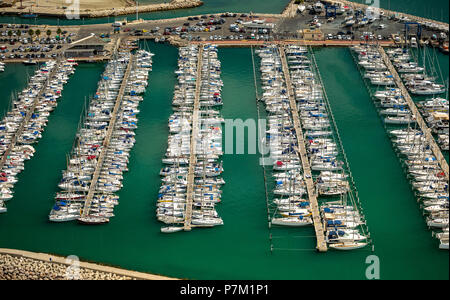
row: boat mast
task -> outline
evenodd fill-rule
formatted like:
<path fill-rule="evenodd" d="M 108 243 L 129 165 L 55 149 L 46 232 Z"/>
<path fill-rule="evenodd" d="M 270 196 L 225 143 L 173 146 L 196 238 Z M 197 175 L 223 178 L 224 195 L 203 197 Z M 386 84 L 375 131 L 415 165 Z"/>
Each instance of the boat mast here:
<path fill-rule="evenodd" d="M 426 52 L 425 43 L 423 46 L 423 68 L 424 78 L 426 75 Z"/>
<path fill-rule="evenodd" d="M 139 19 L 138 16 L 139 12 L 138 9 L 138 5 L 139 5 L 137 0 L 136 1 L 136 21 L 140 20 Z"/>

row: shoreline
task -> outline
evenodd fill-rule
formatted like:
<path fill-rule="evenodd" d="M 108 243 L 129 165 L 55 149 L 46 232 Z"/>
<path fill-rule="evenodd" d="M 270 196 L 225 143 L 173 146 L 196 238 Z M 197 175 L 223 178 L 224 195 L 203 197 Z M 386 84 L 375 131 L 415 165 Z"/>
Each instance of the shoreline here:
<path fill-rule="evenodd" d="M 199 7 L 203 5 L 203 1 L 199 0 L 191 0 L 187 1 L 183 0 L 173 0 L 168 3 L 163 3 L 140 5 L 138 7 L 132 6 L 118 8 L 90 10 L 80 10 L 79 17 L 82 18 L 98 18 L 111 16 L 128 15 L 139 13 L 144 13 L 160 11 L 166 11 Z M 66 17 L 66 10 L 62 8 L 42 8 L 38 7 L 33 9 L 32 13 L 45 17 Z M 19 16 L 24 13 L 28 13 L 28 11 L 14 7 L 2 7 L 0 10 L 0 14 L 5 15 L 10 15 Z M 136 1 L 128 1 L 127 2 L 133 3 Z"/>
<path fill-rule="evenodd" d="M 65 257 L 49 254 L 14 249 L 0 248 L 0 262 L 9 262 L 9 264 L 4 264 L 0 263 L 0 280 L 5 279 L 66 279 L 66 273 L 72 265 L 67 261 Z M 175 278 L 129 270 L 85 261 L 79 261 L 80 275 L 82 279 L 101 279 L 124 280 L 180 280 Z M 52 269 L 52 273 L 47 271 Z"/>

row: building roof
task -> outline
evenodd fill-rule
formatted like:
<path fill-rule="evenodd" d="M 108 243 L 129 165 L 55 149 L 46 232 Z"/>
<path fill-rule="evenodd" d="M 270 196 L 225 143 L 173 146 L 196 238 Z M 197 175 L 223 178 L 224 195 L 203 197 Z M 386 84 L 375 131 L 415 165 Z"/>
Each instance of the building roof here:
<path fill-rule="evenodd" d="M 93 52 L 96 50 L 94 49 L 68 49 L 64 52 L 68 53 L 81 52 L 79 53 L 84 52 Z"/>
<path fill-rule="evenodd" d="M 87 37 L 71 43 L 70 46 L 70 47 L 77 46 L 96 46 L 100 45 L 103 46 L 107 43 L 95 35 L 92 35 Z"/>
<path fill-rule="evenodd" d="M 262 23 L 246 22 L 247 23 L 243 23 L 244 27 L 262 29 L 274 29 L 275 25 L 276 24 L 270 23 Z"/>
<path fill-rule="evenodd" d="M 320 29 L 316 28 L 317 29 L 303 29 L 303 33 L 310 34 L 322 34 L 322 31 Z"/>

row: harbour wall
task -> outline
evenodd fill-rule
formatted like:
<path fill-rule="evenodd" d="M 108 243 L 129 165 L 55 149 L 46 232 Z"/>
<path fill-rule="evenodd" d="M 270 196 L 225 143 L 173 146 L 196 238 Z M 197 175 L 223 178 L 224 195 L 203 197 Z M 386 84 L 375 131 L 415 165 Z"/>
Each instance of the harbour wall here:
<path fill-rule="evenodd" d="M 112 16 L 136 14 L 136 12 L 143 13 L 161 11 L 165 11 L 198 7 L 204 4 L 201 0 L 172 0 L 171 2 L 165 3 L 141 5 L 137 7 L 133 6 L 118 8 L 85 11 L 81 10 L 79 14 L 80 18 L 96 18 Z M 61 8 L 56 8 L 52 9 L 46 8 L 40 8 L 38 7 L 33 9 L 33 13 L 46 17 L 66 17 L 66 10 Z M 18 15 L 23 13 L 23 10 L 15 7 L 0 8 L 0 12 L 9 15 Z"/>
<path fill-rule="evenodd" d="M 86 280 L 174 280 L 174 278 L 133 271 L 86 262 L 78 261 L 74 265 L 73 261 L 63 257 L 42 253 L 38 253 L 20 250 L 0 248 L 0 280 L 62 280 L 75 278 Z M 80 267 L 75 270 L 74 266 Z"/>

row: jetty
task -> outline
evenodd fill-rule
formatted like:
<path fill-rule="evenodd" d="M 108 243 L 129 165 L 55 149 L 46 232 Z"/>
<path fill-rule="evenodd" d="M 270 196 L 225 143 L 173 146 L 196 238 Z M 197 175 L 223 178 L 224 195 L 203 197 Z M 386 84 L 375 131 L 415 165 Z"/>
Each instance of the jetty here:
<path fill-rule="evenodd" d="M 179 280 L 176 278 L 172 278 L 160 275 L 134 271 L 106 265 L 79 260 L 75 257 L 64 257 L 51 254 L 27 251 L 23 250 L 0 248 L 0 280 L 37 280 L 35 279 L 60 280 L 76 279 L 85 280 Z M 73 263 L 77 263 L 79 267 L 79 272 L 67 272 Z"/>
<path fill-rule="evenodd" d="M 370 69 L 377 68 L 389 74 L 390 85 L 396 87 L 378 91 L 374 94 L 370 93 L 371 86 L 365 84 L 374 101 L 380 100 L 380 105 L 383 109 L 378 112 L 382 115 L 385 124 L 405 125 L 402 129 L 386 127 L 392 140 L 394 148 L 405 170 L 417 200 L 423 209 L 423 213 L 426 217 L 426 225 L 433 231 L 433 235 L 440 240 L 439 249 L 448 249 L 448 238 L 445 234 L 445 230 L 448 226 L 448 164 L 444 158 L 429 128 L 417 108 L 398 73 L 409 73 L 415 76 L 425 70 L 410 62 L 402 63 L 393 63 L 390 58 L 397 59 L 395 50 L 386 51 L 374 43 L 351 49 L 359 55 L 355 60 L 360 68 L 362 75 L 367 79 Z M 397 53 L 401 53 L 404 61 L 411 61 L 411 57 L 400 49 Z M 369 77 L 372 87 L 379 84 Z M 410 66 L 409 70 L 405 72 L 405 66 Z M 400 111 L 394 110 L 400 107 Z M 398 72 L 394 67 L 398 67 Z M 364 74 L 363 69 L 367 70 Z"/>
<path fill-rule="evenodd" d="M 248 40 L 244 40 L 234 41 L 230 40 L 214 41 L 214 44 L 220 47 L 249 47 L 254 46 L 254 47 L 270 45 L 276 44 L 279 45 L 297 45 L 300 43 L 305 46 L 318 47 L 348 47 L 361 44 L 361 41 L 357 41 L 353 40 L 352 41 L 334 40 L 312 41 L 308 40 L 294 39 L 289 40 L 276 40 L 268 42 L 269 41 Z M 392 47 L 396 45 L 394 41 L 380 41 L 379 43 L 384 47 Z M 212 42 L 210 41 L 194 41 L 190 43 L 197 44 L 207 44 Z M 175 45 L 180 42 L 175 39 L 169 41 L 170 43 Z"/>
<path fill-rule="evenodd" d="M 220 176 L 223 170 L 220 157 L 223 153 L 221 144 L 222 132 L 218 124 L 223 120 L 219 115 L 219 111 L 214 109 L 223 105 L 220 95 L 220 87 L 222 83 L 219 76 L 220 62 L 217 57 L 217 49 L 214 45 L 200 46 L 192 44 L 188 46 L 180 48 L 177 74 L 178 82 L 175 87 L 173 101 L 174 112 L 169 118 L 169 127 L 168 148 L 162 161 L 165 166 L 160 172 L 162 184 L 158 195 L 156 215 L 158 220 L 166 224 L 175 224 L 160 228 L 162 233 L 170 233 L 182 231 L 189 231 L 195 227 L 212 227 L 224 224 L 214 207 L 221 202 L 221 195 L 220 188 L 225 182 Z"/>
<path fill-rule="evenodd" d="M 45 17 L 65 17 L 68 12 L 72 13 L 74 15 L 78 14 L 80 18 L 96 18 L 114 16 L 135 14 L 138 13 L 144 13 L 185 9 L 198 7 L 203 5 L 202 0 L 171 0 L 170 2 L 143 4 L 139 4 L 134 1 L 118 7 L 114 7 L 115 3 L 111 3 L 109 7 L 85 8 L 82 6 L 77 8 L 74 4 L 66 6 L 47 5 L 33 6 L 33 13 Z M 2 7 L 1 10 L 4 14 L 13 15 L 20 15 L 24 13 L 24 9 L 22 9 L 19 4 L 15 5 L 12 5 L 8 7 Z M 134 2 L 137 5 L 130 5 Z"/>
<path fill-rule="evenodd" d="M 83 210 L 81 214 L 81 219 L 86 218 L 89 216 L 90 209 L 92 200 L 94 195 L 96 191 L 97 181 L 98 181 L 105 157 L 113 132 L 116 123 L 117 117 L 123 98 L 126 86 L 127 86 L 128 78 L 130 76 L 134 58 L 134 54 L 131 54 L 127 67 L 126 71 L 122 80 L 121 84 L 116 100 L 114 108 L 112 113 L 111 118 L 105 138 L 103 142 L 103 147 L 98 159 L 95 170 L 92 180 L 90 184 L 88 193 L 86 197 Z"/>
<path fill-rule="evenodd" d="M 317 244 L 316 249 L 320 252 L 327 252 L 327 245 L 325 239 L 324 228 L 321 220 L 316 192 L 313 181 L 311 168 L 307 154 L 306 147 L 301 124 L 299 117 L 297 105 L 294 95 L 294 92 L 290 76 L 290 72 L 288 67 L 285 53 L 285 49 L 283 45 L 279 45 L 278 47 L 282 64 L 282 67 L 285 79 L 292 117 L 297 138 L 298 144 L 296 151 L 299 156 L 301 161 L 305 179 L 309 201 L 311 206 L 312 218 L 316 236 Z"/>
<path fill-rule="evenodd" d="M 449 178 L 449 166 L 433 136 L 431 129 L 427 125 L 418 109 L 402 81 L 391 61 L 382 46 L 378 46 L 378 50 L 380 53 L 384 62 L 389 70 L 393 76 L 395 82 L 402 94 L 407 103 L 412 115 L 423 133 L 428 145 L 429 145 L 440 166 L 445 174 L 447 182 Z"/>
<path fill-rule="evenodd" d="M 42 87 L 38 94 L 35 98 L 32 104 L 27 111 L 25 117 L 21 123 L 19 127 L 13 136 L 11 141 L 8 147 L 4 153 L 0 161 L 0 170 L 3 169 L 5 163 L 10 153 L 16 144 L 17 140 L 22 134 L 25 128 L 32 116 L 34 111 L 35 111 L 37 106 L 47 87 L 50 80 L 56 72 L 58 70 L 60 61 L 57 59 L 55 67 L 51 70 L 46 83 Z"/>
<path fill-rule="evenodd" d="M 192 127 L 190 147 L 189 167 L 188 172 L 187 182 L 186 205 L 184 223 L 184 230 L 187 231 L 191 230 L 192 224 L 191 225 L 192 214 L 192 210 L 194 190 L 195 169 L 196 161 L 196 139 L 198 134 L 199 110 L 199 103 L 201 87 L 202 60 L 203 54 L 203 46 L 200 46 L 198 51 L 197 62 L 196 87 L 195 93 L 193 113 L 192 122 Z"/>

